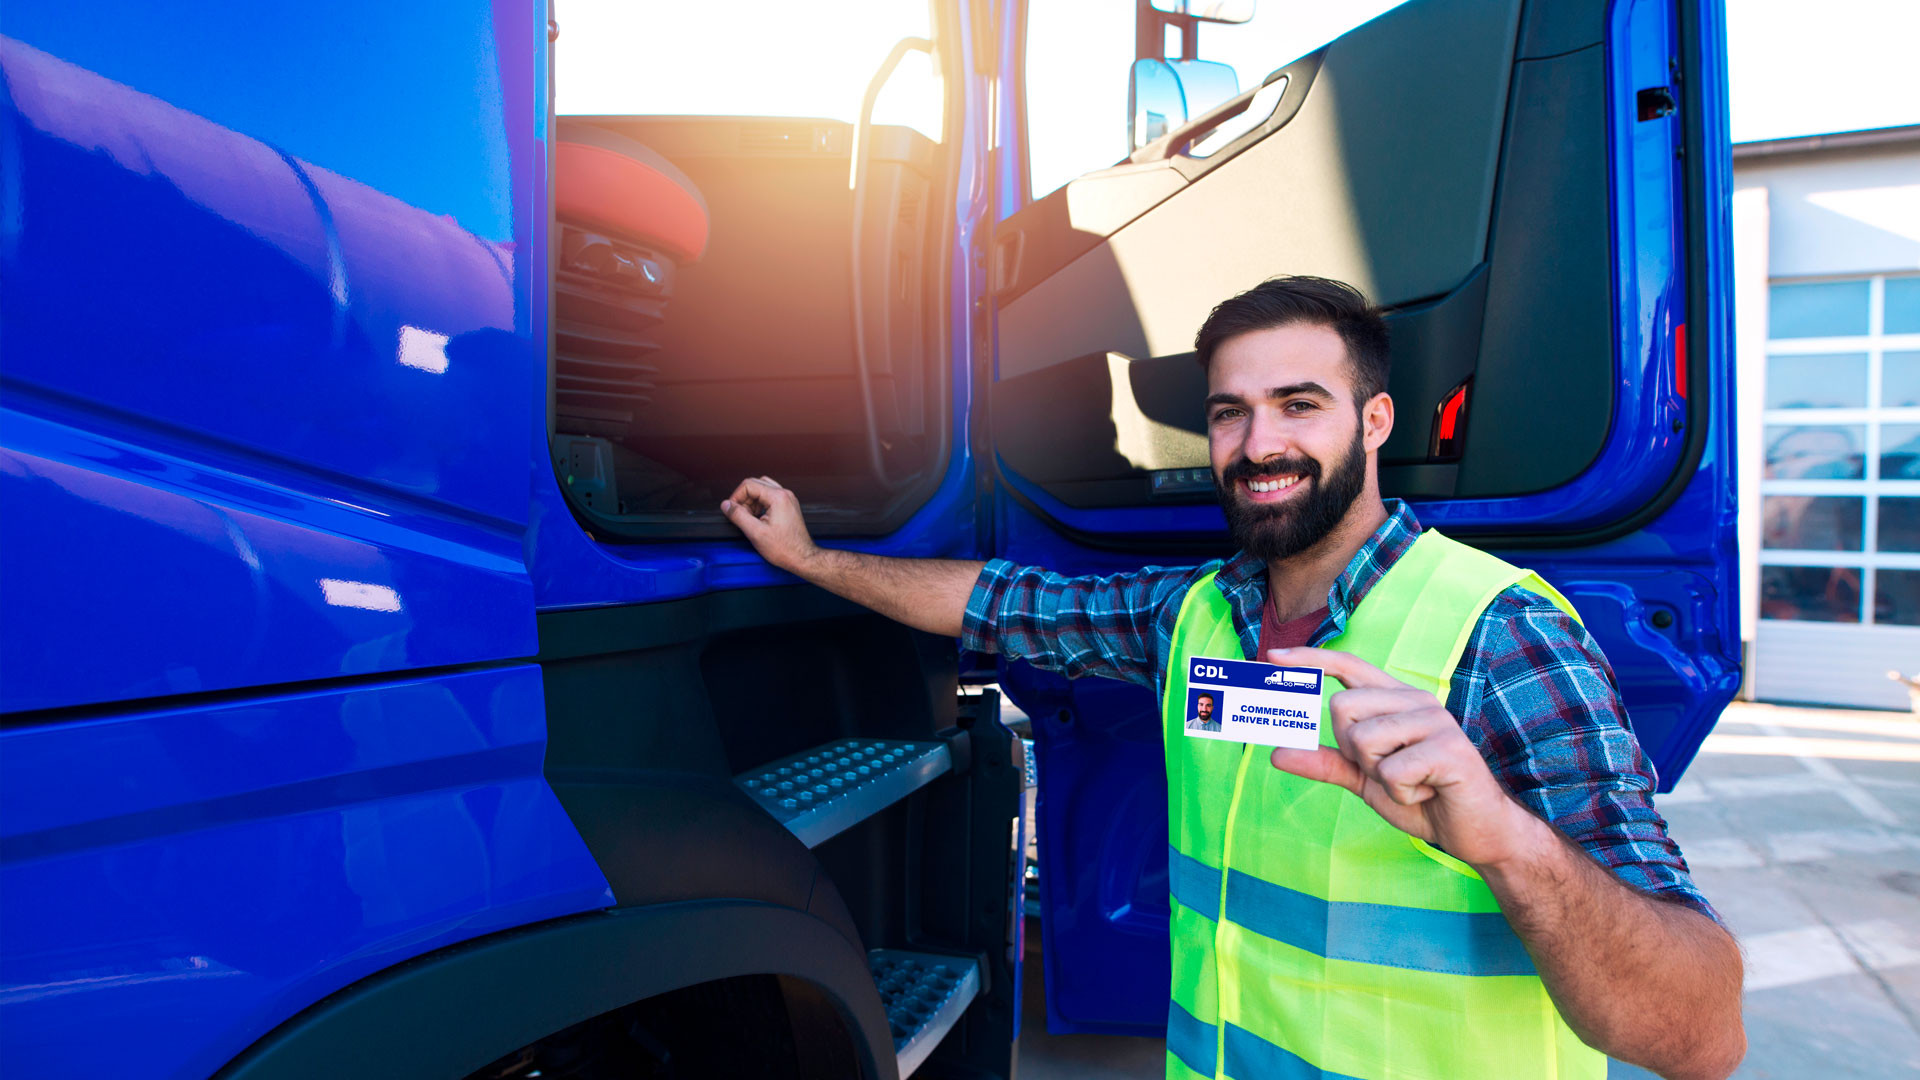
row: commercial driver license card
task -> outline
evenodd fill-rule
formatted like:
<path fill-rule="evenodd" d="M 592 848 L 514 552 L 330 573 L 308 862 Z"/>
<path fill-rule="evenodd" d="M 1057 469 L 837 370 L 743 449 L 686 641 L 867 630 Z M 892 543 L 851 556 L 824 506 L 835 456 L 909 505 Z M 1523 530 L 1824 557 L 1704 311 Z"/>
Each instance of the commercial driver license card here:
<path fill-rule="evenodd" d="M 1185 732 L 1189 736 L 1309 750 L 1319 744 L 1323 673 L 1318 668 L 1282 667 L 1266 663 L 1195 656 L 1189 659 L 1186 673 Z"/>

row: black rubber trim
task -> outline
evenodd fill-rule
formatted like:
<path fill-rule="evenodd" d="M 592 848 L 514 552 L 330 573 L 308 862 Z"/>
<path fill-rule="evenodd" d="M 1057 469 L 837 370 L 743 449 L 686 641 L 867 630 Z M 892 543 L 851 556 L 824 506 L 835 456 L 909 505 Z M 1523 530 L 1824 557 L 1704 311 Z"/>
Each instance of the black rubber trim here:
<path fill-rule="evenodd" d="M 0 713 L 0 730 L 47 724 L 77 722 L 164 710 L 217 707 L 301 694 L 356 690 L 462 674 L 511 669 L 528 665 L 533 657 L 517 657 L 468 663 L 409 668 L 325 678 L 255 684 L 211 690 L 118 699 L 97 702 Z"/>
<path fill-rule="evenodd" d="M 860 1077 L 895 1080 L 897 1074 L 889 1029 L 863 952 L 822 920 L 793 909 L 758 903 L 722 900 L 628 909 L 571 917 L 471 941 L 412 960 L 346 987 L 283 1023 L 217 1073 L 218 1080 L 416 1080 L 427 1077 L 459 1078 L 525 1045 L 607 1011 L 681 988 L 735 976 L 773 974 L 800 979 L 823 992 L 855 1038 Z"/>

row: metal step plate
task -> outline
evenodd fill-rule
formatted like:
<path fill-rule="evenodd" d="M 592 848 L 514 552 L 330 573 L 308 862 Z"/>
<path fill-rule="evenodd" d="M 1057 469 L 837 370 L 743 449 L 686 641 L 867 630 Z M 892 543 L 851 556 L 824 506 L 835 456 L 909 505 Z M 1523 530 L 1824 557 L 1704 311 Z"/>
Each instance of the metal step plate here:
<path fill-rule="evenodd" d="M 894 804 L 951 769 L 951 754 L 945 742 L 846 738 L 775 762 L 734 778 L 738 786 L 811 848 Z"/>
<path fill-rule="evenodd" d="M 967 958 L 890 949 L 875 949 L 868 952 L 869 965 L 888 1017 L 898 1061 L 899 1076 L 906 1078 L 920 1066 L 944 1038 L 979 992 L 980 980 L 977 962 Z"/>

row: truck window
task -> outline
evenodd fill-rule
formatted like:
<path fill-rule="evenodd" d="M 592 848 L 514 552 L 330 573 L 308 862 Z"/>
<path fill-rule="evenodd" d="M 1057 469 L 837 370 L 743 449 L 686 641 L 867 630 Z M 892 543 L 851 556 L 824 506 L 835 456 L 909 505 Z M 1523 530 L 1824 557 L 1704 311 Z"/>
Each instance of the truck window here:
<path fill-rule="evenodd" d="M 751 36 L 703 5 L 560 4 L 554 60 L 554 253 L 549 418 L 556 471 L 578 511 L 596 531 L 627 539 L 733 535 L 716 508 L 741 476 L 771 474 L 798 493 L 824 533 L 879 533 L 906 517 L 936 481 L 946 456 L 948 402 L 939 285 L 950 216 L 941 81 L 925 44 L 935 37 L 931 6 L 873 1 L 826 16 L 804 5 L 756 5 Z M 869 132 L 860 128 L 862 101 L 886 64 L 894 64 L 874 103 Z"/>
<path fill-rule="evenodd" d="M 1136 0 L 1035 0 L 1028 9 L 1024 63 L 1030 198 L 1040 199 L 1079 175 L 1113 165 L 1127 157 L 1128 72 L 1136 57 Z M 1192 28 L 1194 57 L 1230 66 L 1242 91 L 1258 86 L 1268 73 L 1405 1 L 1363 0 L 1353 4 L 1317 5 L 1271 2 L 1257 8 L 1253 19 L 1241 24 L 1209 23 Z M 1161 38 L 1163 56 L 1177 58 L 1187 51 L 1185 34 L 1175 28 Z"/>

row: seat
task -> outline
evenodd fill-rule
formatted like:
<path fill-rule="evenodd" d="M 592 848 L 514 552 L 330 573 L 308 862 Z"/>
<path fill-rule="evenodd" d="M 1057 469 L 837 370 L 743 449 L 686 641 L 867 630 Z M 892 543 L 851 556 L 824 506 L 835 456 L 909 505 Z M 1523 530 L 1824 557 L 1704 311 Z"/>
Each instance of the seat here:
<path fill-rule="evenodd" d="M 573 118 L 558 119 L 554 171 L 556 215 L 566 222 L 614 233 L 653 248 L 682 264 L 697 260 L 707 247 L 709 219 L 706 203 L 696 185 L 669 161 L 637 142 Z"/>

